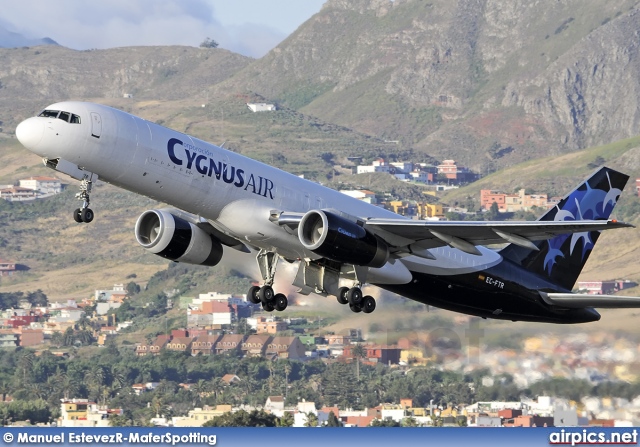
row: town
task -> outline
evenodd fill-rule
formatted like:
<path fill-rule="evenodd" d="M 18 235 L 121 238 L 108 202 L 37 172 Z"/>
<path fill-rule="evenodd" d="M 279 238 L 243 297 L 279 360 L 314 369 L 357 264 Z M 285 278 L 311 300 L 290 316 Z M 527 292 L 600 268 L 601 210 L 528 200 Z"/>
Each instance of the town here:
<path fill-rule="evenodd" d="M 341 426 L 399 425 L 406 426 L 448 425 L 453 426 L 628 426 L 640 419 L 640 400 L 605 394 L 615 387 L 637 381 L 636 371 L 640 361 L 638 345 L 611 334 L 574 335 L 562 341 L 557 337 L 524 337 L 519 347 L 484 342 L 478 319 L 459 316 L 448 322 L 440 312 L 432 311 L 420 329 L 399 331 L 402 337 L 371 326 L 363 338 L 363 330 L 352 328 L 334 334 L 309 317 L 276 318 L 247 301 L 246 297 L 212 292 L 193 297 L 177 296 L 164 302 L 165 309 L 184 315 L 185 329 L 167 327 L 165 332 L 115 346 L 119 337 L 131 339 L 134 321 L 117 321 L 118 310 L 131 301 L 130 293 L 138 293 L 134 283 L 99 290 L 83 301 L 49 304 L 41 292 L 24 296 L 2 314 L 1 347 L 13 349 L 19 366 L 32 351 L 31 366 L 46 358 L 71 361 L 84 349 L 97 345 L 103 354 L 117 349 L 129 351 L 129 379 L 144 379 L 129 385 L 119 370 L 89 369 L 82 375 L 88 397 L 77 396 L 83 386 L 69 387 L 62 395 L 58 411 L 47 413 L 58 426 L 85 427 L 127 423 L 123 408 L 109 403 L 138 401 L 148 404 L 145 424 L 160 426 L 198 426 L 228 414 L 261 412 L 283 420 L 292 427 L 337 424 Z M 206 360 L 257 367 L 253 375 L 239 372 L 244 368 L 219 368 L 220 374 L 206 379 L 165 371 L 173 363 Z M 321 376 L 331 370 L 353 377 L 354 382 L 375 381 L 373 388 L 357 396 L 328 397 L 337 391 Z M 441 385 L 465 388 L 416 396 L 407 388 L 391 389 L 390 384 L 413 379 L 444 380 Z M 574 390 L 571 397 L 540 395 L 512 400 L 526 390 L 557 391 L 553 386 L 569 389 L 576 384 L 605 390 L 603 395 L 581 395 Z M 14 396 L 6 391 L 0 411 L 8 425 L 25 424 L 18 419 L 8 420 Z M 135 362 L 161 360 L 155 372 L 141 373 Z M 308 390 L 300 389 L 304 369 L 316 370 Z M 172 399 L 158 397 L 170 393 L 189 398 L 172 409 Z M 473 397 L 480 398 L 506 396 L 510 399 L 462 401 Z M 32 392 L 18 387 L 16 397 Z M 394 343 L 368 342 L 382 337 Z M 317 398 L 326 404 L 317 403 L 309 398 Z M 15 374 L 23 374 L 20 365 Z M 0 294 L 6 304 L 8 296 Z"/>
<path fill-rule="evenodd" d="M 194 296 L 173 289 L 147 296 L 132 276 L 111 288 L 97 289 L 92 296 L 50 302 L 43 292 L 0 293 L 0 363 L 18 366 L 0 373 L 1 377 L 15 376 L 1 386 L 0 417 L 5 425 L 37 424 L 80 427 L 118 425 L 191 426 L 216 424 L 233 417 L 261 417 L 261 423 L 294 426 L 578 426 L 627 426 L 640 421 L 640 400 L 636 398 L 640 350 L 627 337 L 608 333 L 576 333 L 562 340 L 556 336 L 486 337 L 482 321 L 423 306 L 411 309 L 409 318 L 387 325 L 376 321 L 365 327 L 331 329 L 332 318 L 308 309 L 291 295 L 291 311 L 284 319 L 264 311 L 241 295 L 205 291 Z M 449 213 L 496 215 L 553 207 L 559 199 L 521 189 L 514 193 L 482 189 L 476 212 L 437 203 L 437 191 L 477 180 L 478 176 L 450 159 L 438 165 L 386 162 L 380 159 L 354 168 L 354 173 L 377 173 L 427 186 L 424 201 L 383 196 L 367 190 L 342 190 L 346 194 L 415 219 L 446 219 Z M 0 188 L 0 197 L 8 201 L 26 202 L 48 198 L 65 190 L 59 178 L 29 177 Z M 637 285 L 634 281 L 616 279 L 607 281 L 579 281 L 575 288 L 584 293 L 613 293 Z M 0 277 L 18 277 L 25 266 L 14 260 L 0 260 Z M 404 301 L 384 296 L 382 303 L 397 312 L 405 311 Z M 640 195 L 640 178 L 635 182 Z"/>

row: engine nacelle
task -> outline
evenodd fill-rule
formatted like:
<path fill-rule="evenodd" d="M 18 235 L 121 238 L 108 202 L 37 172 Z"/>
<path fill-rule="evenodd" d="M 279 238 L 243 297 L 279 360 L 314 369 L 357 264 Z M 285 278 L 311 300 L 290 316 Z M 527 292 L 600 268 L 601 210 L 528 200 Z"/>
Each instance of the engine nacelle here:
<path fill-rule="evenodd" d="M 321 210 L 311 210 L 303 216 L 298 227 L 298 237 L 305 248 L 328 259 L 342 263 L 380 268 L 385 265 L 389 257 L 389 251 L 385 242 L 356 223 L 337 215 Z"/>
<path fill-rule="evenodd" d="M 214 266 L 220 262 L 223 252 L 221 243 L 212 236 L 197 226 L 164 210 L 147 210 L 136 221 L 135 233 L 138 243 L 147 250 L 155 254 L 170 260 L 200 265 Z"/>

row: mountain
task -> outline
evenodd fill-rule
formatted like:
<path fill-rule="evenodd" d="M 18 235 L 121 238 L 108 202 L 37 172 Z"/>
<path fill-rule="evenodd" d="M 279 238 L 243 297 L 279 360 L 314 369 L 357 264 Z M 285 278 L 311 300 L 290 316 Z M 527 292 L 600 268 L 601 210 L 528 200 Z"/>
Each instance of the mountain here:
<path fill-rule="evenodd" d="M 11 48 L 27 46 L 50 45 L 59 45 L 52 39 L 47 37 L 36 39 L 28 38 L 18 33 L 12 32 L 0 25 L 0 48 Z"/>
<path fill-rule="evenodd" d="M 559 154 L 634 136 L 640 132 L 640 77 L 636 76 L 640 67 L 637 32 L 640 27 L 638 0 L 603 2 L 599 0 L 561 0 L 550 2 L 531 0 L 328 0 L 321 10 L 269 54 L 246 67 L 219 88 L 242 87 L 303 112 L 387 140 L 400 140 L 402 145 L 443 158 L 453 158 L 482 171 L 545 155 Z"/>

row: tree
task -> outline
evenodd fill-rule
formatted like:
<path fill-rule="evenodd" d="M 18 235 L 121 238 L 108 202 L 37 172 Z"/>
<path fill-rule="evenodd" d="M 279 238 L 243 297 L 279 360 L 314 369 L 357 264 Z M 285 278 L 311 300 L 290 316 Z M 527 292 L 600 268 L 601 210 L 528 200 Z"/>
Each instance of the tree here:
<path fill-rule="evenodd" d="M 497 202 L 494 201 L 491 206 L 487 214 L 487 218 L 492 221 L 501 220 L 500 217 L 499 207 L 497 203 Z"/>
<path fill-rule="evenodd" d="M 63 337 L 63 335 L 61 331 L 55 331 L 51 336 L 51 344 L 58 347 L 62 346 L 64 342 Z"/>
<path fill-rule="evenodd" d="M 69 326 L 65 331 L 63 335 L 63 346 L 68 347 L 73 345 L 75 341 L 75 335 L 73 329 Z"/>
<path fill-rule="evenodd" d="M 275 427 L 278 419 L 275 415 L 269 414 L 262 410 L 255 410 L 249 413 L 244 410 L 241 410 L 234 413 L 228 412 L 220 416 L 215 417 L 204 424 L 203 427 Z"/>
<path fill-rule="evenodd" d="M 306 414 L 306 421 L 304 424 L 305 427 L 317 427 L 318 423 L 318 419 L 317 415 L 311 412 L 310 412 Z"/>
<path fill-rule="evenodd" d="M 127 284 L 126 289 L 129 296 L 132 296 L 137 294 L 141 291 L 141 287 L 136 283 L 132 281 Z"/>
<path fill-rule="evenodd" d="M 219 44 L 214 40 L 208 37 L 200 44 L 201 49 L 202 48 L 217 48 Z"/>
<path fill-rule="evenodd" d="M 355 344 L 352 348 L 351 350 L 352 358 L 356 359 L 357 379 L 359 382 L 360 378 L 360 359 L 365 358 L 367 353 L 366 350 L 362 344 Z"/>
<path fill-rule="evenodd" d="M 330 427 L 341 427 L 343 426 L 341 422 L 336 416 L 333 411 L 331 411 L 328 416 L 327 425 L 325 426 Z"/>
<path fill-rule="evenodd" d="M 286 411 L 282 417 L 278 419 L 277 424 L 278 427 L 292 427 L 294 423 L 294 417 L 292 412 Z"/>
<path fill-rule="evenodd" d="M 32 350 L 26 350 L 22 352 L 18 361 L 18 367 L 22 374 L 22 380 L 23 386 L 27 381 L 27 376 L 31 377 L 32 372 L 35 359 L 35 356 Z"/>

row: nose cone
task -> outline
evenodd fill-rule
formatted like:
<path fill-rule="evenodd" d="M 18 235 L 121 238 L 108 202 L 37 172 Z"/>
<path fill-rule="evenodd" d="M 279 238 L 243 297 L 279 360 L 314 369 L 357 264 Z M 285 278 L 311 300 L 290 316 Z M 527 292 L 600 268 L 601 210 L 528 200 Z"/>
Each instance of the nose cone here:
<path fill-rule="evenodd" d="M 38 145 L 42 139 L 44 132 L 44 123 L 40 118 L 32 117 L 21 122 L 16 129 L 16 136 L 22 145 L 34 152 Z"/>

